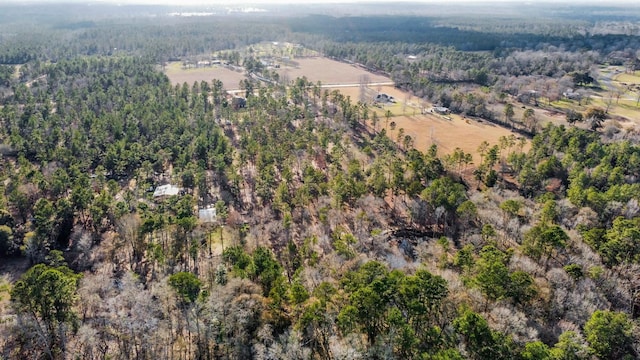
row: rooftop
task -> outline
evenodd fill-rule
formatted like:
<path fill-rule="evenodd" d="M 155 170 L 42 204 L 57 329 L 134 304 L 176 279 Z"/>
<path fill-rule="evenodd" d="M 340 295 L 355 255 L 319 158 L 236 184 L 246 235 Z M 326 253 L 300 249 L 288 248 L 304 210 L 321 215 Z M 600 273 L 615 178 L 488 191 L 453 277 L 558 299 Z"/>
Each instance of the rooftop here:
<path fill-rule="evenodd" d="M 180 188 L 176 186 L 169 184 L 165 184 L 167 185 L 162 185 L 156 188 L 153 194 L 154 198 L 155 197 L 171 196 L 178 195 L 180 191 Z"/>
<path fill-rule="evenodd" d="M 199 220 L 204 223 L 211 223 L 216 221 L 217 217 L 216 209 L 213 207 L 209 207 L 207 208 L 199 209 L 198 214 Z"/>

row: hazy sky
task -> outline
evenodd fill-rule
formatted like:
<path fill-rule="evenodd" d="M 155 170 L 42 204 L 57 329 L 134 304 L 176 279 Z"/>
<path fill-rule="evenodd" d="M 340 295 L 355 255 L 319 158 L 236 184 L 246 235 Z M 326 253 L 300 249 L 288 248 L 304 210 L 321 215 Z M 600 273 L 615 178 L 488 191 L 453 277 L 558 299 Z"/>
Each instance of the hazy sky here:
<path fill-rule="evenodd" d="M 369 2 L 419 2 L 436 4 L 441 3 L 451 4 L 452 3 L 484 2 L 519 3 L 525 4 L 533 2 L 530 0 L 294 0 L 296 1 L 288 0 L 0 0 L 0 2 L 5 3 L 66 3 L 72 2 L 77 3 L 97 3 L 132 4 L 151 4 L 174 5 L 178 6 L 183 5 L 234 5 L 247 4 L 251 5 L 280 4 L 287 4 L 291 3 L 295 4 L 326 3 L 346 3 Z M 558 4 L 565 3 L 588 3 L 592 5 L 599 4 L 604 6 L 618 4 L 638 4 L 638 0 L 610 0 L 604 2 L 600 0 L 562 0 L 558 1 L 548 0 L 535 0 L 534 2 L 539 4 L 542 3 Z"/>
<path fill-rule="evenodd" d="M 593 6 L 613 6 L 617 5 L 632 6 L 636 10 L 640 8 L 640 0 L 541 0 L 0 0 L 0 4 L 15 3 L 27 4 L 32 3 L 70 3 L 91 4 L 102 3 L 107 4 L 130 5 L 138 4 L 147 5 L 164 5 L 180 7 L 185 6 L 189 6 L 208 7 L 206 6 L 219 7 L 221 6 L 239 8 L 237 7 L 260 9 L 262 5 L 275 4 L 320 4 L 343 3 L 367 3 L 384 2 L 388 3 L 395 2 L 415 3 L 455 5 L 460 3 L 462 8 L 464 8 L 463 3 L 487 3 L 518 4 L 554 5 L 569 4 L 585 4 Z"/>

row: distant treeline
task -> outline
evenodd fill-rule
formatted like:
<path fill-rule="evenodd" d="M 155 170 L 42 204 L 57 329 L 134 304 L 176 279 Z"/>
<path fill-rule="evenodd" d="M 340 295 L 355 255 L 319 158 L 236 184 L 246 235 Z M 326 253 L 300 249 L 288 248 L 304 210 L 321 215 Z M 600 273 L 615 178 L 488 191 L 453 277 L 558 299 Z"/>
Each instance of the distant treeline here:
<path fill-rule="evenodd" d="M 382 43 L 449 46 L 461 51 L 489 51 L 498 57 L 515 50 L 537 50 L 551 46 L 568 51 L 595 51 L 604 54 L 640 48 L 640 38 L 632 35 L 591 35 L 589 22 L 567 19 L 552 21 L 548 19 L 522 20 L 520 32 L 516 31 L 516 19 L 506 23 L 500 19 L 485 18 L 481 24 L 477 18 L 468 23 L 464 17 L 452 18 L 408 16 L 335 17 L 323 15 L 284 17 L 261 17 L 217 16 L 182 18 L 163 16 L 150 18 L 88 19 L 79 18 L 50 20 L 40 27 L 18 23 L 2 25 L 4 31 L 0 38 L 0 64 L 15 64 L 24 63 L 34 59 L 56 61 L 79 54 L 90 55 L 112 55 L 117 51 L 122 54 L 149 56 L 151 61 L 159 62 L 167 59 L 203 54 L 221 50 L 235 49 L 262 41 L 290 41 L 302 43 L 315 49 L 327 42 L 341 43 Z"/>
<path fill-rule="evenodd" d="M 318 15 L 288 20 L 293 33 L 306 33 L 320 35 L 337 42 L 398 42 L 414 44 L 427 43 L 451 46 L 464 51 L 500 51 L 504 49 L 538 49 L 543 44 L 561 47 L 574 51 L 585 50 L 608 51 L 620 50 L 632 46 L 639 46 L 637 36 L 619 35 L 590 35 L 579 32 L 582 27 L 567 27 L 573 23 L 568 20 L 561 20 L 555 25 L 542 20 L 528 21 L 522 19 L 521 32 L 514 32 L 512 27 L 504 27 L 499 19 L 487 19 L 479 30 L 464 30 L 455 25 L 461 22 L 453 19 L 451 27 L 443 25 L 443 19 L 412 16 L 343 17 L 335 17 Z M 543 23 L 545 32 L 537 32 L 540 27 L 537 22 Z"/>

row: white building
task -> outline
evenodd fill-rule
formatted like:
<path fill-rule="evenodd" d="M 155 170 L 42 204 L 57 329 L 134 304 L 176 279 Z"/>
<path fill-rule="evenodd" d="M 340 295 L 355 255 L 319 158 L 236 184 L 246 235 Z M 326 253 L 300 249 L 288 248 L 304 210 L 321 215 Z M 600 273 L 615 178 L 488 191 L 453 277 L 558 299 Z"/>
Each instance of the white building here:
<path fill-rule="evenodd" d="M 216 208 L 212 207 L 206 207 L 208 208 L 199 209 L 198 214 L 199 220 L 203 223 L 212 223 L 216 222 L 217 218 Z"/>
<path fill-rule="evenodd" d="M 179 187 L 169 184 L 165 184 L 167 185 L 162 185 L 156 188 L 153 194 L 154 199 L 155 198 L 164 197 L 174 196 L 179 194 L 181 189 Z"/>

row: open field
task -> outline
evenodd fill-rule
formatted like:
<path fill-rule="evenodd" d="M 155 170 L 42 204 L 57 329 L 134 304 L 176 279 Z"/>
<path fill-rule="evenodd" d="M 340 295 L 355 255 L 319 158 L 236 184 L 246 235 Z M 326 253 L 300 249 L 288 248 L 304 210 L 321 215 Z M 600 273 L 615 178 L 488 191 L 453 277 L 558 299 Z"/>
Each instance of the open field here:
<path fill-rule="evenodd" d="M 385 76 L 370 73 L 360 67 L 320 57 L 298 58 L 292 61 L 290 65 L 283 64 L 277 71 L 281 77 L 286 77 L 290 80 L 305 76 L 311 81 L 315 83 L 319 81 L 323 84 L 343 85 L 348 84 L 358 84 L 364 75 L 368 76 L 370 83 L 392 83 L 391 79 Z M 217 78 L 224 83 L 225 89 L 230 90 L 239 89 L 238 83 L 245 78 L 244 72 L 235 71 L 222 66 L 182 69 L 182 62 L 171 62 L 166 66 L 165 73 L 173 84 L 180 84 L 187 82 L 190 86 L 195 81 L 210 81 Z"/>
<path fill-rule="evenodd" d="M 630 123 L 640 127 L 640 71 L 636 71 L 632 73 L 624 73 L 617 75 L 614 79 L 620 88 L 625 90 L 625 94 L 617 101 L 613 105 L 617 114 L 631 120 Z"/>
<path fill-rule="evenodd" d="M 620 82 L 620 83 L 633 84 L 640 84 L 640 71 L 636 71 L 632 73 L 622 73 L 616 76 L 615 76 L 614 80 Z"/>
<path fill-rule="evenodd" d="M 430 114 L 421 114 L 421 106 L 428 108 L 433 106 L 392 86 L 373 87 L 368 93 L 383 93 L 393 96 L 397 102 L 379 107 L 369 107 L 376 112 L 380 120 L 378 130 L 385 128 L 385 114 L 388 110 L 393 114 L 388 123 L 395 122 L 397 127 L 393 131 L 387 126 L 387 130 L 390 137 L 395 140 L 400 128 L 404 129 L 405 135 L 410 135 L 414 140 L 414 147 L 425 152 L 434 142 L 437 146 L 440 155 L 452 153 L 458 147 L 474 156 L 474 162 L 480 159 L 475 155 L 480 144 L 485 141 L 492 145 L 498 144 L 500 136 L 508 136 L 512 134 L 510 130 L 486 121 L 470 118 L 465 118 L 452 114 L 445 116 Z M 336 88 L 346 96 L 351 97 L 353 101 L 358 101 L 360 90 L 357 86 L 347 88 Z M 524 147 L 524 151 L 528 151 L 529 143 Z M 402 105 L 406 101 L 406 106 Z"/>
<path fill-rule="evenodd" d="M 640 98 L 640 72 L 636 71 L 632 73 L 626 72 L 624 67 L 618 66 L 611 66 L 600 70 L 603 86 L 608 90 L 593 97 L 590 106 L 596 106 L 604 108 L 608 108 L 608 114 L 610 118 L 620 122 L 623 127 L 628 128 L 640 127 L 640 107 L 638 105 Z"/>
<path fill-rule="evenodd" d="M 294 60 L 295 66 L 284 66 L 277 71 L 281 78 L 284 76 L 291 80 L 305 76 L 309 80 L 313 82 L 321 81 L 322 84 L 358 84 L 363 75 L 367 75 L 371 83 L 384 83 L 391 82 L 391 79 L 385 76 L 373 74 L 357 66 L 344 63 L 321 57 L 316 57 L 312 58 L 300 58 Z"/>
<path fill-rule="evenodd" d="M 399 129 L 404 129 L 405 134 L 413 137 L 415 148 L 425 152 L 433 144 L 437 144 L 439 155 L 450 154 L 457 148 L 473 155 L 473 161 L 477 163 L 480 159 L 476 153 L 480 144 L 485 141 L 492 145 L 498 144 L 500 136 L 508 136 L 512 133 L 509 130 L 489 122 L 476 119 L 464 118 L 457 115 L 448 115 L 449 120 L 442 116 L 429 114 L 423 115 L 393 116 L 390 120 L 396 123 L 396 130 L 389 130 L 389 135 L 392 139 L 396 138 Z M 524 151 L 528 150 L 530 144 L 524 146 Z M 384 127 L 384 119 L 383 124 L 378 126 Z"/>
<path fill-rule="evenodd" d="M 239 89 L 239 82 L 245 78 L 244 72 L 234 71 L 222 66 L 217 66 L 198 68 L 182 69 L 182 62 L 171 62 L 166 66 L 165 73 L 173 84 L 183 84 L 185 81 L 188 85 L 192 85 L 195 82 L 205 81 L 210 82 L 214 79 L 218 79 L 224 84 L 224 88 L 228 90 Z"/>
<path fill-rule="evenodd" d="M 544 127 L 546 123 L 551 123 L 557 126 L 561 125 L 568 126 L 581 126 L 581 124 L 572 125 L 567 122 L 565 113 L 568 109 L 572 109 L 583 112 L 586 110 L 586 107 L 577 107 L 577 101 L 574 105 L 572 102 L 565 100 L 561 100 L 548 106 L 546 100 L 540 102 L 540 106 L 525 105 L 516 101 L 512 101 L 514 113 L 513 119 L 515 123 L 522 124 L 524 113 L 526 109 L 532 109 L 537 120 L 537 129 Z M 489 104 L 488 108 L 494 112 L 500 119 L 504 120 L 504 112 L 505 104 L 501 103 L 496 103 L 494 104 Z"/>

